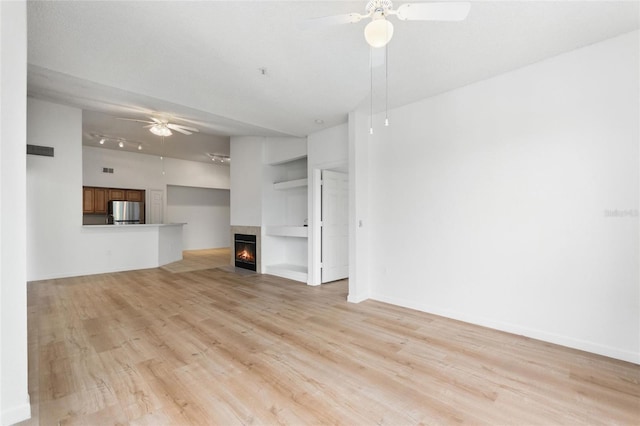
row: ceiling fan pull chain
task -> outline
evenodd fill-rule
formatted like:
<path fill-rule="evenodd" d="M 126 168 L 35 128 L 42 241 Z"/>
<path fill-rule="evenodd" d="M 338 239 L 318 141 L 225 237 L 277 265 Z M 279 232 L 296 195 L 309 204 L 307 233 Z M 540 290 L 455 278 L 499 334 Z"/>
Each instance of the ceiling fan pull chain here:
<path fill-rule="evenodd" d="M 385 45 L 385 119 L 384 124 L 385 126 L 389 126 L 388 114 L 388 45 L 389 44 Z"/>
<path fill-rule="evenodd" d="M 370 121 L 370 125 L 369 134 L 372 135 L 373 133 L 373 47 L 370 47 L 370 56 L 369 60 L 370 70 Z"/>
<path fill-rule="evenodd" d="M 161 136 L 162 154 L 160 158 L 161 159 L 162 173 L 163 177 L 165 174 L 165 170 L 164 157 L 165 149 L 164 144 L 165 136 Z"/>

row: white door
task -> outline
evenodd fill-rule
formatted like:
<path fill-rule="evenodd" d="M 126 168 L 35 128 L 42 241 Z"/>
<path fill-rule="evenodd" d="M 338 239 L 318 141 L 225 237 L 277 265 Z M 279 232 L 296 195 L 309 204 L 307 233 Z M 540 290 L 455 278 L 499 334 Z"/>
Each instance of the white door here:
<path fill-rule="evenodd" d="M 164 190 L 150 190 L 150 210 L 150 223 L 155 224 L 159 224 L 163 223 L 164 199 Z"/>
<path fill-rule="evenodd" d="M 322 265 L 321 282 L 324 283 L 341 279 L 348 277 L 349 264 L 348 259 L 348 175 L 344 173 L 322 170 L 322 206 L 321 210 L 322 218 L 322 239 Z"/>

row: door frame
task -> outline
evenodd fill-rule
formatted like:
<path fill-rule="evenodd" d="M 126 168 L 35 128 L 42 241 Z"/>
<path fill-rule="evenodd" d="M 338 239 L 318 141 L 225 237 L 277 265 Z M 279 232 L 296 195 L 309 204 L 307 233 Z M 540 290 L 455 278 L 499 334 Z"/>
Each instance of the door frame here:
<path fill-rule="evenodd" d="M 309 199 L 308 208 L 309 216 L 308 220 L 309 232 L 308 259 L 308 277 L 307 284 L 314 286 L 321 284 L 321 257 L 322 253 L 321 228 L 321 197 L 322 193 L 321 182 L 321 174 L 322 170 L 330 170 L 343 172 L 348 174 L 348 163 L 344 161 L 329 162 L 316 164 L 309 171 L 308 176 L 310 180 L 308 183 L 309 193 Z"/>

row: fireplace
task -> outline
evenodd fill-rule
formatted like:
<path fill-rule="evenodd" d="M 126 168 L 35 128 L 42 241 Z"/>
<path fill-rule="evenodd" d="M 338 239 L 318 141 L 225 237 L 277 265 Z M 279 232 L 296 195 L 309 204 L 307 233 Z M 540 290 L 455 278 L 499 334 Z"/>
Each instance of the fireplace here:
<path fill-rule="evenodd" d="M 256 235 L 240 234 L 234 234 L 235 256 L 235 266 L 253 271 L 257 271 L 257 258 Z"/>

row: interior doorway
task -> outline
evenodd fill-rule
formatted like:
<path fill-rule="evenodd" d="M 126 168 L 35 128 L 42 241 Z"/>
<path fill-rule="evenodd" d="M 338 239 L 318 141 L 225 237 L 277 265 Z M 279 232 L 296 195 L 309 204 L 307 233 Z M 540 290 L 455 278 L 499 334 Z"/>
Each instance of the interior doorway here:
<path fill-rule="evenodd" d="M 322 170 L 321 199 L 321 284 L 347 278 L 349 271 L 348 248 L 349 231 L 348 226 L 348 177 L 346 173 L 328 170 Z"/>
<path fill-rule="evenodd" d="M 150 206 L 148 210 L 150 216 L 147 223 L 155 224 L 159 224 L 163 223 L 164 219 L 164 191 L 162 190 L 153 189 L 148 192 L 149 196 L 149 200 L 148 205 Z"/>

